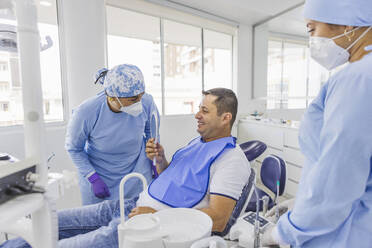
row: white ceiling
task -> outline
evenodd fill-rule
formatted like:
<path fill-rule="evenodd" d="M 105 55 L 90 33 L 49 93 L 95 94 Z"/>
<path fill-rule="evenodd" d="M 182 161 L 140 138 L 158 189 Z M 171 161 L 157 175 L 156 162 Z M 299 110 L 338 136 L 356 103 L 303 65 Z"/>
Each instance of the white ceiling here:
<path fill-rule="evenodd" d="M 274 32 L 287 34 L 301 36 L 306 37 L 308 36 L 306 26 L 306 24 L 302 14 L 303 14 L 303 6 L 302 6 L 290 11 L 285 14 L 273 19 L 272 20 L 268 22 L 268 27 L 270 31 Z"/>
<path fill-rule="evenodd" d="M 261 21 L 285 10 L 304 1 L 302 0 L 166 0 L 166 1 L 180 4 L 194 8 L 203 11 L 234 21 L 238 23 L 251 25 Z"/>

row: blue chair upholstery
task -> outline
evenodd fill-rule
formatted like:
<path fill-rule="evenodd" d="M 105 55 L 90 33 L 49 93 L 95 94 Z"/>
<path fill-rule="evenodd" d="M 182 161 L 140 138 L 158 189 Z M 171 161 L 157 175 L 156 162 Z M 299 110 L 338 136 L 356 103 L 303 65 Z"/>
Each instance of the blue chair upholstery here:
<path fill-rule="evenodd" d="M 244 209 L 246 208 L 253 191 L 254 187 L 255 177 L 255 173 L 253 169 L 251 169 L 251 173 L 249 179 L 247 183 L 244 187 L 242 191 L 241 195 L 237 202 L 227 223 L 224 230 L 221 232 L 213 232 L 213 235 L 224 236 L 228 234 L 231 228 L 236 222 L 239 217 L 244 213 Z"/>
<path fill-rule="evenodd" d="M 261 180 L 265 186 L 271 190 L 274 194 L 277 194 L 277 186 L 276 181 L 279 180 L 280 184 L 279 191 L 279 195 L 282 195 L 284 193 L 286 178 L 286 168 L 285 161 L 279 157 L 275 155 L 272 154 L 267 157 L 264 160 L 261 167 Z"/>
<path fill-rule="evenodd" d="M 240 144 L 241 149 L 242 149 L 245 154 L 247 158 L 250 162 L 254 160 L 262 154 L 267 148 L 266 144 L 262 142 L 257 140 L 252 140 L 254 141 L 250 141 Z"/>
<path fill-rule="evenodd" d="M 261 168 L 261 180 L 264 185 L 272 192 L 276 195 L 277 193 L 277 187 L 276 183 L 278 179 L 280 183 L 279 190 L 279 196 L 284 193 L 286 178 L 286 165 L 284 160 L 277 156 L 271 154 L 263 160 Z M 267 193 L 260 189 L 257 189 L 260 201 L 264 196 L 268 196 L 269 200 L 268 209 L 271 209 L 274 205 L 274 200 Z M 256 203 L 257 199 L 255 194 L 253 194 L 247 207 L 246 212 L 251 211 L 256 211 Z M 262 200 L 259 203 L 259 211 L 262 211 L 263 207 Z"/>

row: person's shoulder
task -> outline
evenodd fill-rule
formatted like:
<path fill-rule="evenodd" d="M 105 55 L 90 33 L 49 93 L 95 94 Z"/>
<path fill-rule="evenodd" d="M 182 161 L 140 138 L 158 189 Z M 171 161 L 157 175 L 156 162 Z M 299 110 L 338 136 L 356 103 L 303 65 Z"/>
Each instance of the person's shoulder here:
<path fill-rule="evenodd" d="M 78 106 L 72 111 L 76 112 L 80 112 L 80 113 L 84 112 L 93 113 L 99 109 L 100 109 L 102 105 L 106 99 L 106 95 L 102 92 L 100 92 L 100 93 L 85 100 Z"/>
<path fill-rule="evenodd" d="M 372 72 L 371 68 L 372 60 L 372 54 L 368 54 L 360 60 L 355 62 L 351 63 L 331 77 L 328 82 L 327 89 L 327 98 L 330 99 L 333 95 L 339 100 L 349 99 L 349 100 L 354 102 L 358 102 L 362 100 L 369 103 L 371 102 L 372 88 Z M 349 104 L 349 101 L 344 101 L 344 104 Z"/>
<path fill-rule="evenodd" d="M 147 93 L 144 93 L 143 97 L 142 95 L 142 102 L 146 105 L 151 105 L 154 101 L 153 96 Z"/>
<path fill-rule="evenodd" d="M 244 153 L 237 143 L 236 146 L 232 148 L 226 148 L 220 156 L 216 159 L 212 165 L 212 173 L 214 176 L 218 176 L 214 178 L 225 178 L 221 181 L 228 181 L 236 183 L 241 183 L 242 187 L 247 182 L 251 172 L 250 164 L 246 157 Z M 239 193 L 241 192 L 241 189 L 238 189 Z"/>
<path fill-rule="evenodd" d="M 248 161 L 244 153 L 238 144 L 235 145 L 237 146 L 230 148 L 226 148 L 220 156 L 216 161 L 218 163 L 224 164 L 226 166 L 242 167 L 248 170 L 250 166 Z"/>
<path fill-rule="evenodd" d="M 350 84 L 350 80 L 354 80 L 359 82 L 360 83 L 366 82 L 367 80 L 370 85 L 370 80 L 372 80 L 372 72 L 371 68 L 372 62 L 372 53 L 366 55 L 361 59 L 357 61 L 351 63 L 342 70 L 337 73 L 336 73 L 334 77 L 335 81 L 343 81 Z"/>
<path fill-rule="evenodd" d="M 368 54 L 367 54 L 361 59 L 358 61 L 354 62 L 350 64 L 350 68 L 351 68 L 358 71 L 362 71 L 368 75 L 372 76 L 371 63 L 372 65 L 372 52 Z"/>
<path fill-rule="evenodd" d="M 239 145 L 240 144 L 236 144 L 235 147 L 226 148 L 223 154 L 225 154 L 225 156 L 230 157 L 235 157 L 233 158 L 239 157 L 241 160 L 242 158 L 246 159 L 245 155 L 243 151 Z"/>
<path fill-rule="evenodd" d="M 156 104 L 151 94 L 145 93 L 142 97 L 141 102 L 142 100 L 142 105 L 144 109 L 144 111 L 147 115 L 148 117 L 146 118 L 150 118 L 149 117 L 154 111 L 156 112 L 160 111 L 157 108 Z"/>

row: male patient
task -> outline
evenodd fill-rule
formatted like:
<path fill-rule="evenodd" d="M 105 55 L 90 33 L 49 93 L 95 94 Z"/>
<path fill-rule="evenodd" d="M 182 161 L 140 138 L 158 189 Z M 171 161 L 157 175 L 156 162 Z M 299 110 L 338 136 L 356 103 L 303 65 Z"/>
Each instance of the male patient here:
<path fill-rule="evenodd" d="M 236 143 L 235 138 L 231 136 L 231 129 L 237 115 L 237 98 L 231 90 L 222 88 L 216 88 L 204 92 L 199 111 L 195 116 L 198 126 L 197 130 L 200 135 L 174 154 L 170 164 L 166 160 L 163 147 L 159 144 L 154 144 L 154 140 L 150 139 L 146 145 L 146 152 L 149 159 L 156 158 L 159 177 L 152 182 L 146 191 L 142 192 L 139 196 L 126 201 L 125 213 L 129 218 L 138 214 L 151 213 L 172 207 L 183 207 L 199 209 L 209 215 L 213 221 L 213 231 L 223 231 L 244 186 L 248 180 L 250 172 L 250 166 L 243 152 Z M 119 200 L 113 200 L 73 209 L 63 210 L 58 213 L 59 225 L 59 240 L 58 247 L 74 248 L 95 247 L 118 247 L 117 226 L 120 221 Z M 19 238 L 4 243 L 1 247 L 30 247 L 26 242 Z"/>

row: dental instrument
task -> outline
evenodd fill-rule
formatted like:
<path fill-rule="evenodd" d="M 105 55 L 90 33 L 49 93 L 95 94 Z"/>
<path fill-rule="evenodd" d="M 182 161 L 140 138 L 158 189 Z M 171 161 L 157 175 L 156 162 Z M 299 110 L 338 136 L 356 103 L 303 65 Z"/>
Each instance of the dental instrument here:
<path fill-rule="evenodd" d="M 264 217 L 266 213 L 267 213 L 269 201 L 269 197 L 268 196 L 264 196 L 262 197 L 263 205 L 263 215 Z"/>
<path fill-rule="evenodd" d="M 152 112 L 150 124 L 150 129 L 151 137 L 155 139 L 154 140 L 155 146 L 159 141 L 159 137 L 158 116 L 156 111 Z M 156 167 L 156 156 L 154 156 L 152 163 L 153 178 L 157 178 L 158 177 L 158 173 Z"/>

